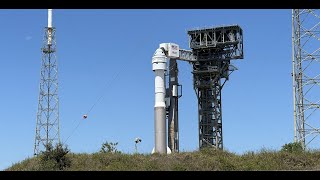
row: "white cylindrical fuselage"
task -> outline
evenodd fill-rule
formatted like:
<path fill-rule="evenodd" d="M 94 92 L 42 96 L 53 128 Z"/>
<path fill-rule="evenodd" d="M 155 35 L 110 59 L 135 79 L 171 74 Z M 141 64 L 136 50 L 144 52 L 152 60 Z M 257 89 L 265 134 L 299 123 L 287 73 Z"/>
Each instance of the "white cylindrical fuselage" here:
<path fill-rule="evenodd" d="M 165 107 L 165 90 L 166 92 L 165 85 L 165 80 L 166 62 L 166 57 L 162 49 L 158 48 L 160 49 L 157 49 L 152 59 L 152 64 L 153 70 L 155 73 L 155 107 Z"/>
<path fill-rule="evenodd" d="M 166 55 L 165 55 L 163 50 L 159 48 L 158 48 L 153 56 L 152 61 L 153 70 L 155 73 L 155 100 L 154 113 L 155 143 L 155 152 L 158 153 L 165 154 L 167 153 L 166 132 L 166 116 L 165 93 L 165 83 L 166 59 Z"/>
<path fill-rule="evenodd" d="M 165 71 L 160 69 L 159 70 L 155 70 L 155 107 L 165 107 L 165 81 L 164 77 Z M 162 64 L 164 64 L 163 62 Z"/>

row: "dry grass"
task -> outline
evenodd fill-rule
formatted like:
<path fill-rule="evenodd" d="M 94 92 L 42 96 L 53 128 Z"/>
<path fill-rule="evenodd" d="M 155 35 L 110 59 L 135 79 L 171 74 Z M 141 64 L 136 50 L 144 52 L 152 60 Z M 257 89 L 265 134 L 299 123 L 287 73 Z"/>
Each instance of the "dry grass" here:
<path fill-rule="evenodd" d="M 177 154 L 166 155 L 152 154 L 132 154 L 109 153 L 77 154 L 68 154 L 71 160 L 71 166 L 64 170 L 71 171 L 77 171 L 81 170 L 88 171 L 224 171 L 235 170 L 246 171 L 251 170 L 255 171 L 264 170 L 320 170 L 320 152 L 318 151 L 298 153 L 278 152 L 274 151 L 262 150 L 256 153 L 252 152 L 248 152 L 242 155 L 238 155 L 229 152 L 211 149 L 204 149 L 204 150 L 193 152 L 184 152 Z M 42 166 L 38 158 L 29 158 L 21 162 L 15 164 L 6 170 L 10 171 L 29 171 L 50 170 Z"/>

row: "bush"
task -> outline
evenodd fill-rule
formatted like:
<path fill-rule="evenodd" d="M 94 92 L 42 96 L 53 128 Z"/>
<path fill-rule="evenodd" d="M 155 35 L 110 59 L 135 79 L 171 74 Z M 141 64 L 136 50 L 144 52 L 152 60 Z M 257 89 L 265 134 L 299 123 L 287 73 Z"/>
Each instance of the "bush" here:
<path fill-rule="evenodd" d="M 298 153 L 303 152 L 303 148 L 301 144 L 298 142 L 293 142 L 295 143 L 290 143 L 283 145 L 281 151 L 285 152 L 294 153 Z"/>
<path fill-rule="evenodd" d="M 51 143 L 48 143 L 46 146 L 46 150 L 41 152 L 40 155 L 40 162 L 44 170 L 62 170 L 66 168 L 71 166 L 71 161 L 66 155 L 71 151 L 66 147 L 62 147 L 64 146 L 60 143 L 56 144 L 56 145 L 54 148 Z"/>
<path fill-rule="evenodd" d="M 111 142 L 110 143 L 106 141 L 107 142 L 103 143 L 100 151 L 102 153 L 121 153 L 121 151 L 118 151 L 116 146 L 118 145 L 118 142 L 115 143 Z"/>

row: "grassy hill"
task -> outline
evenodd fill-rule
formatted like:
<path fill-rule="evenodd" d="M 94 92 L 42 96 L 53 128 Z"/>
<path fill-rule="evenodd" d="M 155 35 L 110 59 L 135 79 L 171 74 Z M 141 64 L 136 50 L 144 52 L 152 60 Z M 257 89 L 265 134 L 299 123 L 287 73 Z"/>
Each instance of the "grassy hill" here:
<path fill-rule="evenodd" d="M 229 152 L 211 149 L 204 149 L 204 150 L 192 152 L 184 152 L 170 155 L 150 154 L 133 154 L 111 153 L 97 153 L 89 154 L 83 153 L 79 154 L 71 153 L 67 154 L 67 158 L 71 160 L 71 166 L 66 168 L 63 170 L 72 171 L 76 171 L 80 170 L 89 171 L 209 171 L 232 170 L 314 170 L 320 170 L 320 152 L 318 151 L 294 153 L 263 150 L 256 153 L 252 152 L 248 152 L 242 155 L 238 155 Z M 59 170 L 48 164 L 43 164 L 38 156 L 34 158 L 29 158 L 13 165 L 13 166 L 5 170 L 10 171 L 22 171 L 29 170 L 33 171 L 46 170 Z"/>

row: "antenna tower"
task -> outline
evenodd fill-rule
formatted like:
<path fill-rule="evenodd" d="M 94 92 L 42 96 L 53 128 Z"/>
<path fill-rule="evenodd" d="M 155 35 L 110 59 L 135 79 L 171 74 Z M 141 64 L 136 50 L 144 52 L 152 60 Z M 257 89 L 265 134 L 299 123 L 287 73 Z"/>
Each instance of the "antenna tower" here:
<path fill-rule="evenodd" d="M 48 144 L 53 144 L 60 143 L 59 120 L 59 109 L 58 86 L 58 66 L 56 56 L 55 28 L 52 25 L 52 9 L 48 9 L 48 27 L 45 27 L 44 31 L 44 35 L 43 46 L 41 49 L 42 53 L 42 61 L 40 74 L 40 78 L 38 106 L 36 125 L 36 131 L 34 149 L 34 155 L 39 155 L 40 151 L 45 150 Z"/>

